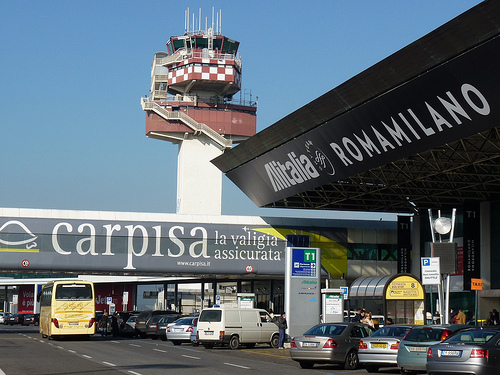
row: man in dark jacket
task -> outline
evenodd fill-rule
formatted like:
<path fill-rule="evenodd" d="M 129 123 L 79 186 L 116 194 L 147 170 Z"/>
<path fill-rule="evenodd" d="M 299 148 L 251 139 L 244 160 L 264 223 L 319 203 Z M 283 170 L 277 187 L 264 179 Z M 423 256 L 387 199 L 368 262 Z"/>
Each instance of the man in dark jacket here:
<path fill-rule="evenodd" d="M 288 328 L 287 323 L 286 317 L 286 313 L 284 311 L 279 318 L 277 323 L 279 330 L 279 349 L 284 349 L 285 330 Z"/>

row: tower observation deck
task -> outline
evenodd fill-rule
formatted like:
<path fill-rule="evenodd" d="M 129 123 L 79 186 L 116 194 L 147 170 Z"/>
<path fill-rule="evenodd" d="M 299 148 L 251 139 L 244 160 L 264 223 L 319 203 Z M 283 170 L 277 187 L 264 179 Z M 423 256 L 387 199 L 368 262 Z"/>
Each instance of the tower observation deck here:
<path fill-rule="evenodd" d="M 151 83 L 149 97 L 141 98 L 141 105 L 146 114 L 146 133 L 148 137 L 168 141 L 178 145 L 177 198 L 177 214 L 209 214 L 220 215 L 222 194 L 222 172 L 209 162 L 234 144 L 243 141 L 256 133 L 256 119 L 257 103 L 251 99 L 241 98 L 242 63 L 238 53 L 239 42 L 221 35 L 221 16 L 217 12 L 214 28 L 214 15 L 212 10 L 212 27 L 201 30 L 201 9 L 198 20 L 199 28 L 195 31 L 195 17 L 193 16 L 190 31 L 188 8 L 185 19 L 185 33 L 180 36 L 172 36 L 166 43 L 167 51 L 154 53 L 151 71 Z M 241 97 L 237 101 L 234 96 L 239 92 Z"/>

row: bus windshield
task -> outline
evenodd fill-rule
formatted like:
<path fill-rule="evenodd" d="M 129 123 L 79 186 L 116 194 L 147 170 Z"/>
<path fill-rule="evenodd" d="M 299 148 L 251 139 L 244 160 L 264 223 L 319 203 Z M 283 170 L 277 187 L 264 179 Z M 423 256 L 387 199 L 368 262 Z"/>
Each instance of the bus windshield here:
<path fill-rule="evenodd" d="M 92 300 L 92 289 L 91 285 L 85 284 L 60 284 L 62 285 L 57 285 L 56 289 L 55 298 L 57 300 Z"/>

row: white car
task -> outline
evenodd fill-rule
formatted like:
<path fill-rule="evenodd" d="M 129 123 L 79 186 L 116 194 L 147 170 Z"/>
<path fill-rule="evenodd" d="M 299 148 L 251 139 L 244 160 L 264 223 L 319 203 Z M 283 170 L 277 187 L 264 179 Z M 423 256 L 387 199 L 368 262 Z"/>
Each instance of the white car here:
<path fill-rule="evenodd" d="M 7 324 L 6 321 L 6 319 L 12 314 L 5 312 L 0 312 L 0 324 Z"/>

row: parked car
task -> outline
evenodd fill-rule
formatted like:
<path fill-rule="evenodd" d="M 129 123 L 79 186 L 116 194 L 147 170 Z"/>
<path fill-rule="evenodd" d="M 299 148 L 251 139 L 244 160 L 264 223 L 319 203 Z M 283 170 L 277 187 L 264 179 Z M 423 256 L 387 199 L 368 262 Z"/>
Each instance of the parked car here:
<path fill-rule="evenodd" d="M 160 337 L 158 333 L 162 333 L 159 329 L 159 322 L 163 320 L 165 319 L 163 318 L 170 318 L 171 322 L 175 321 L 177 317 L 178 316 L 160 315 L 153 315 L 148 321 L 146 324 L 146 327 L 144 331 L 143 331 L 147 337 L 149 337 L 153 339 L 157 339 Z M 163 334 L 165 334 L 164 330 Z"/>
<path fill-rule="evenodd" d="M 299 363 L 302 368 L 312 368 L 316 363 L 329 364 L 340 364 L 346 369 L 356 369 L 359 363 L 358 354 L 358 347 L 361 340 L 370 336 L 374 332 L 369 326 L 358 323 L 323 323 L 315 326 L 306 331 L 303 335 L 292 338 L 290 352 L 291 358 Z"/>
<path fill-rule="evenodd" d="M 495 327 L 486 327 L 483 329 L 477 328 L 473 328 L 461 331 L 440 343 L 429 347 L 427 354 L 427 360 L 426 369 L 429 374 L 460 374 L 483 375 L 500 374 L 500 358 L 498 355 L 500 335 L 500 330 Z"/>
<path fill-rule="evenodd" d="M 365 366 L 365 369 L 369 372 L 378 372 L 380 367 L 397 367 L 397 356 L 399 345 L 401 340 L 408 332 L 413 327 L 410 325 L 386 325 L 386 326 L 377 330 L 370 336 L 361 340 L 358 347 L 358 351 L 359 363 Z"/>
<path fill-rule="evenodd" d="M 27 326 L 31 324 L 38 326 L 39 324 L 39 315 L 38 313 L 36 314 L 25 314 L 24 317 L 22 324 Z"/>
<path fill-rule="evenodd" d="M 166 334 L 167 326 L 171 324 L 178 319 L 177 316 L 166 315 L 162 315 L 158 322 L 156 326 L 156 335 L 162 339 L 160 340 L 166 341 L 167 339 Z"/>
<path fill-rule="evenodd" d="M 10 325 L 19 324 L 23 324 L 24 320 L 24 315 L 26 314 L 18 313 L 16 314 L 14 314 L 8 317 L 7 322 Z"/>
<path fill-rule="evenodd" d="M 175 345 L 179 345 L 183 343 L 191 343 L 191 335 L 195 329 L 196 317 L 184 317 L 177 320 L 167 326 L 166 331 L 166 336 L 167 340 L 171 341 Z"/>
<path fill-rule="evenodd" d="M 455 332 L 465 328 L 471 328 L 467 325 L 447 324 L 441 325 L 434 325 L 416 326 L 412 328 L 400 342 L 398 350 L 397 364 L 403 374 L 415 372 L 426 372 L 427 352 L 429 347 L 439 343 L 449 337 Z"/>
<path fill-rule="evenodd" d="M 7 321 L 8 318 L 11 314 L 7 312 L 0 312 L 0 324 L 8 324 Z"/>
<path fill-rule="evenodd" d="M 148 310 L 150 311 L 143 311 L 138 315 L 136 323 L 136 331 L 138 335 L 142 338 L 146 338 L 147 336 L 146 329 L 147 331 L 147 324 L 151 317 L 158 315 L 167 315 L 178 318 L 182 316 L 175 311 L 165 310 L 152 310 L 154 311 Z"/>
<path fill-rule="evenodd" d="M 127 320 L 122 322 L 120 326 L 120 334 L 121 336 L 132 337 L 136 336 L 137 334 L 135 327 L 137 318 L 137 315 L 130 315 Z"/>

